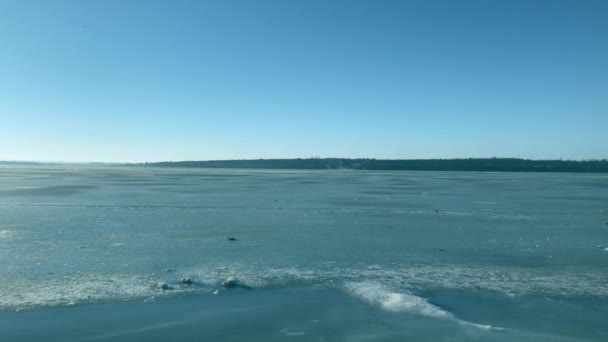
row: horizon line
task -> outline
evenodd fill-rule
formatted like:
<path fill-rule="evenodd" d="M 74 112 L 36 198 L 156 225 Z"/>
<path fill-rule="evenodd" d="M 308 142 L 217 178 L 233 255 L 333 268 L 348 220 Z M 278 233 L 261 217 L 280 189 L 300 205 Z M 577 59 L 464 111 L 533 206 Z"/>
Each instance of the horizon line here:
<path fill-rule="evenodd" d="M 331 159 L 354 160 L 370 160 L 393 161 L 410 161 L 433 160 L 470 160 L 493 159 L 510 159 L 532 161 L 553 161 L 574 162 L 607 161 L 608 158 L 565 159 L 561 158 L 554 159 L 550 158 L 538 158 L 504 157 L 464 157 L 442 158 L 384 158 L 362 157 L 320 157 L 314 156 L 312 157 L 270 158 L 253 158 L 231 159 L 210 159 L 170 160 L 148 161 L 76 161 L 54 160 L 18 160 L 0 159 L 0 163 L 24 163 L 47 164 L 136 164 L 172 163 L 197 162 L 214 162 L 237 161 L 281 160 L 326 160 Z"/>

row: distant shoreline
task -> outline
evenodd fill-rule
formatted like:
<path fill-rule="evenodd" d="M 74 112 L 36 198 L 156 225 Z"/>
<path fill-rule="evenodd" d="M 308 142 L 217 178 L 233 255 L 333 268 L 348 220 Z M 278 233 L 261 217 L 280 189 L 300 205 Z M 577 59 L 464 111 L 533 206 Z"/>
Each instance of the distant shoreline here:
<path fill-rule="evenodd" d="M 148 167 L 175 168 L 206 168 L 229 169 L 260 169 L 293 170 L 366 170 L 389 171 L 466 171 L 489 172 L 532 172 L 595 173 L 608 173 L 608 160 L 534 160 L 514 158 L 424 159 L 377 159 L 359 158 L 355 159 L 345 158 L 295 158 L 291 159 L 255 159 L 233 160 L 185 161 L 176 161 L 132 163 L 99 163 L 95 162 L 85 163 L 13 161 L 0 161 L 0 165 L 27 166 L 46 165 L 115 166 Z"/>
<path fill-rule="evenodd" d="M 125 164 L 126 165 L 145 167 L 170 167 L 193 168 L 272 169 L 313 170 L 341 169 L 354 170 L 373 170 L 426 171 L 476 171 L 499 172 L 573 172 L 596 173 L 608 173 L 608 160 L 589 160 L 581 161 L 559 160 L 533 160 L 513 158 L 481 158 L 459 159 L 414 159 L 402 160 L 368 159 L 328 158 L 315 158 L 301 159 L 271 159 L 237 160 L 187 161 Z"/>

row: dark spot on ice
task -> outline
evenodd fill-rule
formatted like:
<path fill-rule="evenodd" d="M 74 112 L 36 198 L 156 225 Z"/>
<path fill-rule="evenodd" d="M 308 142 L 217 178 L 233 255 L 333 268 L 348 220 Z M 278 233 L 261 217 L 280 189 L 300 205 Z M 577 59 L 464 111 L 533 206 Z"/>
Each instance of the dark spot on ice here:
<path fill-rule="evenodd" d="M 165 290 L 170 290 L 171 288 L 168 284 L 164 283 L 158 283 L 157 286 L 158 289 Z"/>
<path fill-rule="evenodd" d="M 438 252 L 442 252 L 446 250 L 442 248 L 438 248 L 437 250 Z"/>
<path fill-rule="evenodd" d="M 231 237 L 226 238 L 230 241 L 237 241 L 237 239 L 236 238 L 231 236 Z"/>
<path fill-rule="evenodd" d="M 222 284 L 223 287 L 230 288 L 236 287 L 238 284 L 237 279 L 233 277 L 229 277 L 223 281 Z"/>
<path fill-rule="evenodd" d="M 189 285 L 193 283 L 191 279 L 192 278 L 187 277 L 183 277 L 178 279 L 178 283 L 186 285 Z"/>

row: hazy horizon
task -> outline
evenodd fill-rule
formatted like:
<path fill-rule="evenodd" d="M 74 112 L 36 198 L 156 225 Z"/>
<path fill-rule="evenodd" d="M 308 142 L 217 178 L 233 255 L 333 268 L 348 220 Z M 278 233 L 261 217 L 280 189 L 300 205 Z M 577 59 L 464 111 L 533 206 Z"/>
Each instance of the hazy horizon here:
<path fill-rule="evenodd" d="M 178 160 L 154 160 L 132 161 L 106 161 L 84 160 L 80 161 L 60 160 L 36 160 L 0 159 L 0 163 L 28 163 L 51 164 L 134 164 L 157 163 L 169 162 L 169 163 L 192 162 L 226 161 L 265 160 L 285 160 L 308 159 L 365 159 L 388 160 L 436 160 L 485 159 L 520 159 L 536 161 L 557 160 L 581 162 L 590 161 L 603 161 L 608 159 L 605 158 L 571 159 L 558 158 L 554 159 L 506 157 L 501 156 L 481 157 L 466 157 L 444 158 L 384 158 L 362 157 L 336 157 L 311 156 L 307 157 L 283 157 L 273 158 L 221 159 Z"/>
<path fill-rule="evenodd" d="M 608 1 L 549 1 L 285 1 L 263 0 L 255 1 L 0 1 L 0 41 L 5 52 L 0 58 L 0 160 L 87 162 L 124 162 L 296 158 L 315 156 L 337 156 L 346 158 L 419 159 L 489 157 L 584 160 L 608 158 L 608 96 L 608 84 Z"/>

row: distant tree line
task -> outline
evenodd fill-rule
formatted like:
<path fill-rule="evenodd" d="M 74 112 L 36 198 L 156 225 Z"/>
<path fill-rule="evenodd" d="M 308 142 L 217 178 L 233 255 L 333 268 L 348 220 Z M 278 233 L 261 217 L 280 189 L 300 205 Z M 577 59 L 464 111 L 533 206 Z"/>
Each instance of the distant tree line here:
<path fill-rule="evenodd" d="M 306 159 L 273 159 L 239 160 L 190 161 L 170 162 L 162 162 L 135 164 L 128 164 L 147 167 L 175 167 L 198 168 L 239 168 L 262 169 L 342 169 L 365 170 L 393 170 L 446 171 L 485 171 L 526 172 L 608 172 L 608 160 L 585 160 L 581 161 L 565 160 L 533 160 L 514 158 L 480 158 L 458 159 L 422 159 L 400 160 L 366 159 L 322 158 L 315 157 Z"/>

